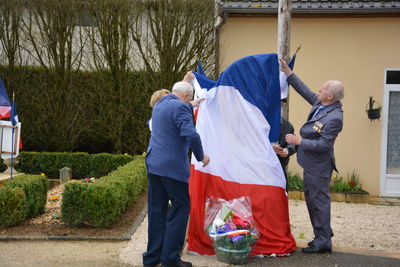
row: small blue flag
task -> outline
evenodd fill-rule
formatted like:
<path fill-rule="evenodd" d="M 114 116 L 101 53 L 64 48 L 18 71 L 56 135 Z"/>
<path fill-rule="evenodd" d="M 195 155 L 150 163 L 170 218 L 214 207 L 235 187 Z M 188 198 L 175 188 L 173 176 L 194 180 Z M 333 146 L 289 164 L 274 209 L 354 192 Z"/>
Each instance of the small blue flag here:
<path fill-rule="evenodd" d="M 14 126 L 19 122 L 18 117 L 16 110 L 15 102 L 13 102 L 11 108 L 10 120 L 11 120 L 13 126 Z"/>

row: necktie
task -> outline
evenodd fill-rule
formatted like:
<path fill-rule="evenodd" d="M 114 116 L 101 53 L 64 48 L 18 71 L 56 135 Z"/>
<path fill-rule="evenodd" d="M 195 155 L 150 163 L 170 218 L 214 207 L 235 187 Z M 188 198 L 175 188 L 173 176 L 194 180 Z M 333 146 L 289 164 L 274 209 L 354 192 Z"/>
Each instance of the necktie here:
<path fill-rule="evenodd" d="M 317 116 L 324 108 L 323 104 L 322 106 L 321 104 L 315 111 L 313 115 L 310 120 L 314 120 Z"/>

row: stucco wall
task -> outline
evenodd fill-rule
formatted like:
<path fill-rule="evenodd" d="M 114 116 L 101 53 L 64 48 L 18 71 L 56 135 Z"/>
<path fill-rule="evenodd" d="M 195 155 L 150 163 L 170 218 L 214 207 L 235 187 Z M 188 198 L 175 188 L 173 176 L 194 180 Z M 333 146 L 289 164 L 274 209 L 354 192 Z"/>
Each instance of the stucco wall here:
<path fill-rule="evenodd" d="M 336 79 L 342 81 L 345 86 L 344 113 L 344 127 L 335 144 L 335 152 L 337 165 L 341 175 L 345 176 L 349 172 L 356 170 L 360 175 L 364 189 L 374 195 L 380 195 L 380 167 L 381 121 L 371 121 L 367 118 L 365 107 L 371 95 L 382 104 L 384 88 L 384 69 L 389 68 L 400 68 L 400 18 L 292 18 L 291 51 L 301 44 L 301 49 L 296 60 L 295 71 L 312 90 L 317 91 L 326 80 Z M 229 17 L 223 28 L 221 36 L 221 70 L 225 69 L 232 62 L 244 56 L 262 53 L 276 53 L 277 41 L 277 18 L 247 17 Z M 296 134 L 306 119 L 310 107 L 292 88 L 291 92 L 289 118 L 296 130 Z M 298 165 L 293 156 L 288 170 L 302 173 L 302 169 Z"/>

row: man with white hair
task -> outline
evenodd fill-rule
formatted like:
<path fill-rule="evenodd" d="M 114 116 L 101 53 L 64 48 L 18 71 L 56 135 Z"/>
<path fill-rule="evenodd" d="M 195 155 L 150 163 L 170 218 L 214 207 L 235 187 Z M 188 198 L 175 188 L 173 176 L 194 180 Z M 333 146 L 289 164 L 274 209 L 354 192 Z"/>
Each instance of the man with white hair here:
<path fill-rule="evenodd" d="M 183 245 L 190 208 L 190 200 L 188 192 L 188 181 L 190 174 L 188 152 L 190 147 L 197 160 L 203 162 L 203 166 L 209 165 L 210 157 L 204 154 L 200 137 L 194 126 L 192 109 L 190 103 L 193 97 L 193 86 L 186 81 L 175 83 L 172 89 L 172 93 L 165 96 L 154 106 L 152 114 L 152 132 L 146 156 L 146 164 L 148 175 L 148 242 L 147 251 L 143 255 L 143 266 L 155 266 L 160 263 L 165 266 L 191 267 L 192 263 L 182 261 L 180 257 L 180 250 Z M 173 206 L 168 207 L 169 200 Z"/>
<path fill-rule="evenodd" d="M 290 144 L 298 145 L 297 160 L 304 170 L 304 193 L 309 215 L 314 232 L 315 239 L 308 243 L 308 247 L 301 250 L 305 253 L 331 253 L 332 243 L 331 239 L 333 235 L 330 220 L 330 204 L 331 206 L 329 187 L 333 170 L 337 171 L 335 163 L 334 150 L 333 146 L 336 138 L 343 128 L 343 114 L 342 105 L 340 101 L 344 96 L 344 88 L 341 82 L 334 80 L 327 81 L 319 91 L 319 95 L 313 92 L 293 73 L 284 60 L 280 59 L 282 70 L 288 77 L 287 81 L 304 99 L 312 105 L 312 108 L 306 123 L 301 127 L 300 132 L 301 137 L 293 134 L 286 134 L 286 142 Z"/>

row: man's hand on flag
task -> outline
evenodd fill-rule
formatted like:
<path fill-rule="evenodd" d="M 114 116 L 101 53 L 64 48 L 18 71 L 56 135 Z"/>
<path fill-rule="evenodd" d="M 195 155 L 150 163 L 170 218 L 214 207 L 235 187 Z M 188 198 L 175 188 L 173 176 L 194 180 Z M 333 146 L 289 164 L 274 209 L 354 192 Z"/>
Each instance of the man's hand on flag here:
<path fill-rule="evenodd" d="M 195 107 L 199 107 L 200 103 L 207 98 L 202 97 L 204 98 L 199 98 L 192 101 L 191 102 L 192 105 L 195 109 Z"/>
<path fill-rule="evenodd" d="M 210 157 L 208 155 L 204 155 L 203 161 L 202 159 L 203 165 L 201 166 L 206 167 L 210 162 Z"/>
<path fill-rule="evenodd" d="M 195 75 L 190 71 L 188 72 L 187 72 L 182 81 L 187 82 L 189 82 L 195 78 Z"/>
<path fill-rule="evenodd" d="M 293 72 L 288 65 L 285 60 L 281 59 L 279 59 L 280 64 L 281 66 L 281 70 L 288 76 L 292 74 Z"/>

